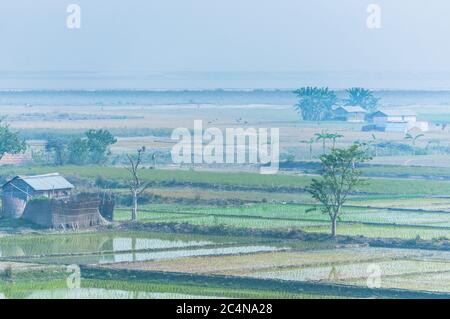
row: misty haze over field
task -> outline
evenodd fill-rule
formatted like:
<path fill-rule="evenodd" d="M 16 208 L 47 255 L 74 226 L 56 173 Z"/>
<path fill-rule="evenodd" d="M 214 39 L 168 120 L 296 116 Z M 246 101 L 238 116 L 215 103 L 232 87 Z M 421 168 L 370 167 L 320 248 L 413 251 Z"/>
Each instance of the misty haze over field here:
<path fill-rule="evenodd" d="M 270 0 L 224 1 L 194 0 L 143 1 L 139 0 L 124 1 L 112 0 L 94 1 L 82 0 L 74 1 L 81 7 L 81 29 L 67 29 L 67 6 L 73 2 L 45 0 L 20 0 L 0 4 L 0 33 L 3 48 L 0 52 L 0 89 L 146 89 L 277 88 L 289 89 L 306 85 L 328 86 L 334 88 L 361 86 L 377 89 L 450 89 L 450 82 L 447 75 L 450 68 L 450 44 L 445 40 L 450 30 L 450 4 L 444 0 L 435 0 L 426 4 L 420 0 L 376 1 L 381 7 L 381 29 L 369 29 L 366 24 L 368 5 L 374 2 L 366 0 L 315 0 L 288 0 L 280 2 Z"/>

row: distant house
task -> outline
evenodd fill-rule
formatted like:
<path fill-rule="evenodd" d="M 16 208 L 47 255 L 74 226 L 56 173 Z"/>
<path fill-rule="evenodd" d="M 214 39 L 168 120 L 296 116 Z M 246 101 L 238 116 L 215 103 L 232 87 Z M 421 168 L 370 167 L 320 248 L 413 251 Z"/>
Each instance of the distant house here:
<path fill-rule="evenodd" d="M 364 122 L 367 114 L 367 110 L 359 106 L 338 106 L 334 111 L 334 113 L 335 119 L 350 122 Z"/>
<path fill-rule="evenodd" d="M 428 122 L 421 122 L 417 121 L 417 117 L 415 113 L 406 111 L 392 110 L 380 110 L 370 115 L 374 128 L 377 130 L 388 132 L 398 132 L 405 133 L 413 129 L 418 129 L 423 132 L 428 131 Z"/>

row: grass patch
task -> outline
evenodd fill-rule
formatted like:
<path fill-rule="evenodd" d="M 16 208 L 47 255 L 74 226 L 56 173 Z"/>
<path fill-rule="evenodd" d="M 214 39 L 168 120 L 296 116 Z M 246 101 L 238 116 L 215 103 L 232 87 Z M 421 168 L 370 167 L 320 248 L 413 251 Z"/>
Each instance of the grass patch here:
<path fill-rule="evenodd" d="M 185 185 L 211 187 L 240 187 L 252 189 L 283 189 L 300 191 L 311 182 L 312 177 L 308 176 L 276 175 L 263 175 L 256 173 L 212 172 L 181 170 L 162 170 L 146 169 L 141 174 L 142 180 L 164 185 L 169 186 Z M 358 192 L 374 194 L 407 195 L 415 195 L 419 196 L 430 195 L 440 195 L 450 193 L 450 181 L 415 180 L 413 182 L 403 179 L 375 178 L 369 178 L 367 186 L 360 188 Z M 73 166 L 64 166 L 62 167 L 41 167 L 15 168 L 4 171 L 3 175 L 11 176 L 18 173 L 25 174 L 42 174 L 57 171 L 66 176 L 80 176 L 94 179 L 100 175 L 112 180 L 119 181 L 123 181 L 129 179 L 129 174 L 126 169 L 118 167 L 101 167 L 87 166 L 83 167 Z"/>

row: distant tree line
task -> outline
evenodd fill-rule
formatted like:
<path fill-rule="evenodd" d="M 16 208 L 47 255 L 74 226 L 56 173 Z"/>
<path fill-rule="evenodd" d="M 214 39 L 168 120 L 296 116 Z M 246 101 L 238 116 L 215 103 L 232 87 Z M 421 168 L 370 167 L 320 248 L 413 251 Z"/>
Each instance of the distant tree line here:
<path fill-rule="evenodd" d="M 54 137 L 47 142 L 46 151 L 54 153 L 55 164 L 62 165 L 68 162 L 75 164 L 82 164 L 82 161 L 90 161 L 93 163 L 99 163 L 105 160 L 109 150 L 109 146 L 117 141 L 108 131 L 102 130 L 97 131 L 91 130 L 86 132 L 86 137 L 69 141 L 62 138 Z M 25 152 L 27 148 L 25 139 L 17 132 L 11 130 L 9 125 L 2 122 L 0 118 L 0 160 L 7 154 L 17 154 Z"/>
<path fill-rule="evenodd" d="M 85 132 L 84 136 L 70 139 L 62 137 L 54 136 L 49 139 L 46 145 L 46 151 L 51 152 L 54 156 L 54 164 L 57 165 L 71 164 L 75 165 L 98 164 L 102 164 L 106 162 L 108 155 L 110 155 L 110 146 L 117 142 L 116 138 L 107 130 L 94 130 L 92 129 Z"/>
<path fill-rule="evenodd" d="M 374 96 L 372 91 L 364 88 L 357 87 L 351 88 L 346 90 L 347 97 L 341 101 L 338 98 L 335 92 L 326 87 L 304 87 L 294 91 L 299 100 L 295 107 L 295 108 L 301 115 L 303 120 L 316 121 L 328 120 L 333 118 L 333 109 L 339 103 L 342 105 L 351 106 L 360 106 L 370 112 L 376 111 L 380 99 Z"/>

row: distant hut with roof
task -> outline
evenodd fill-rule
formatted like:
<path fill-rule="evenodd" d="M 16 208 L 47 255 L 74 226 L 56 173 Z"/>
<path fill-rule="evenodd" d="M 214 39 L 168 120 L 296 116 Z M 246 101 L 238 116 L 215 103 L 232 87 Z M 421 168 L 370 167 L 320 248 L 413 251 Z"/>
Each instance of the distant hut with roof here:
<path fill-rule="evenodd" d="M 62 176 L 57 173 L 29 176 L 18 175 L 7 182 L 2 186 L 2 217 L 17 219 L 22 218 L 38 225 L 51 228 L 82 228 L 101 224 L 104 220 L 99 211 L 101 204 L 101 200 L 96 196 L 88 194 L 72 195 L 74 186 Z"/>
<path fill-rule="evenodd" d="M 416 129 L 425 132 L 429 130 L 428 122 L 422 121 L 417 121 L 417 115 L 413 112 L 400 110 L 390 109 L 382 109 L 372 114 L 371 117 L 373 123 L 376 127 L 376 129 L 387 132 L 398 132 L 405 133 L 411 130 Z"/>
<path fill-rule="evenodd" d="M 350 122 L 364 122 L 367 114 L 369 112 L 360 106 L 338 106 L 334 111 L 334 115 L 335 119 Z"/>

